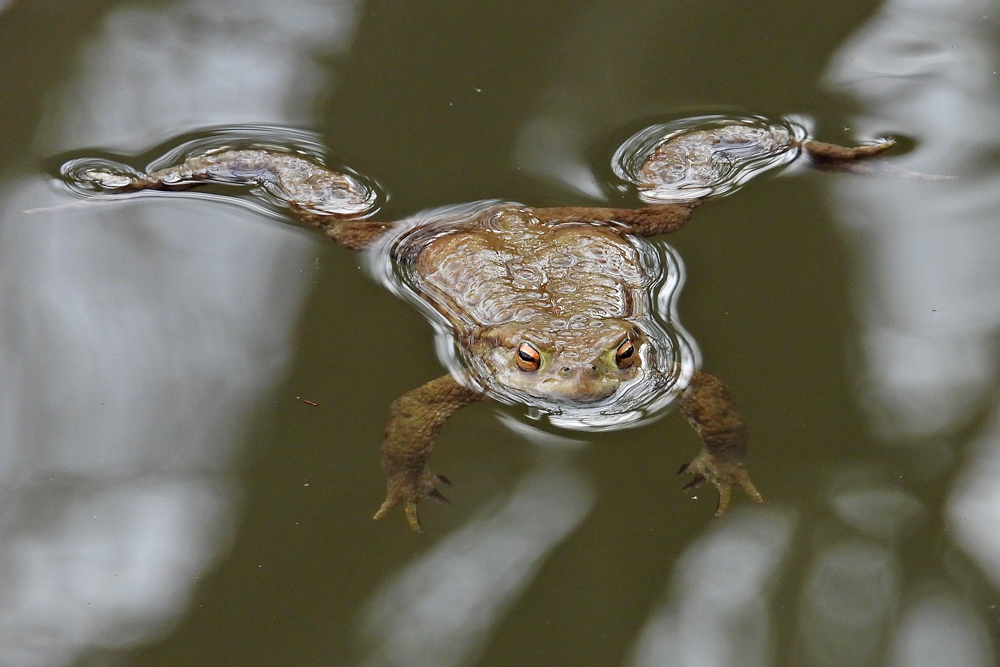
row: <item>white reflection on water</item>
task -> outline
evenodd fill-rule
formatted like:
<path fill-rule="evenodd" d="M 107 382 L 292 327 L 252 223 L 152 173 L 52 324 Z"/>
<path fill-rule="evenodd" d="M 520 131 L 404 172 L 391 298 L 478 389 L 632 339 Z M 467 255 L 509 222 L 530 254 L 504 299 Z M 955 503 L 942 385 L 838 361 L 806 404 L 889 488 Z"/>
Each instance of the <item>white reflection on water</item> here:
<path fill-rule="evenodd" d="M 59 136 L 45 139 L 58 142 L 55 149 L 77 149 L 87 145 L 142 150 L 180 132 L 215 124 L 269 123 L 290 125 L 310 121 L 313 98 L 317 92 L 326 92 L 333 85 L 316 59 L 340 53 L 347 47 L 355 21 L 355 0 L 293 0 L 277 3 L 260 0 L 188 0 L 154 12 L 144 7 L 123 7 L 106 17 L 102 36 L 83 50 L 80 76 L 73 80 L 58 104 L 49 107 L 45 125 Z"/>
<path fill-rule="evenodd" d="M 198 576 L 228 544 L 239 494 L 231 479 L 232 456 L 242 434 L 242 417 L 280 375 L 288 357 L 288 328 L 304 287 L 299 267 L 313 245 L 307 238 L 251 221 L 241 210 L 191 201 L 100 208 L 96 213 L 18 214 L 27 205 L 61 202 L 43 183 L 15 184 L 17 194 L 7 201 L 0 228 L 0 287 L 5 295 L 5 321 L 0 333 L 2 391 L 0 425 L 4 445 L 0 471 L 6 517 L 0 528 L 0 556 L 4 565 L 0 612 L 0 661 L 5 665 L 56 665 L 71 661 L 80 650 L 128 645 L 155 635 L 183 609 Z"/>
<path fill-rule="evenodd" d="M 369 667 L 449 667 L 472 663 L 489 636 L 489 632 L 520 592 L 528 585 L 550 551 L 585 517 L 594 501 L 591 485 L 569 467 L 566 453 L 550 450 L 545 462 L 526 475 L 502 505 L 473 520 L 406 567 L 371 597 L 364 615 L 364 630 L 373 648 L 363 664 Z M 545 445 L 552 445 L 551 435 Z"/>
<path fill-rule="evenodd" d="M 891 648 L 889 664 L 893 667 L 987 667 L 995 664 L 993 658 L 985 625 L 969 608 L 946 590 L 933 590 L 924 594 L 907 612 L 900 621 L 894 643 Z"/>
<path fill-rule="evenodd" d="M 0 286 L 5 298 L 0 335 L 0 482 L 4 501 L 0 527 L 0 664 L 15 667 L 48 667 L 78 662 L 87 649 L 112 649 L 155 638 L 182 611 L 199 576 L 227 546 L 240 496 L 232 477 L 233 455 L 243 435 L 245 415 L 281 376 L 289 358 L 290 329 L 306 287 L 302 270 L 316 241 L 299 232 L 249 217 L 245 210 L 198 201 L 160 199 L 23 214 L 22 210 L 62 204 L 66 198 L 40 180 L 7 183 L 0 195 Z M 85 48 L 73 80 L 50 101 L 38 140 L 43 153 L 89 145 L 137 149 L 191 126 L 240 120 L 289 123 L 304 119 L 321 72 L 312 59 L 344 43 L 355 18 L 351 2 L 234 0 L 175 2 L 162 9 L 123 7 L 109 14 L 97 36 Z"/>
<path fill-rule="evenodd" d="M 909 493 L 899 487 L 898 480 L 872 466 L 846 467 L 834 473 L 828 495 L 830 505 L 836 517 L 864 536 L 883 542 L 896 541 L 906 530 L 915 528 L 927 513 L 920 501 Z"/>
<path fill-rule="evenodd" d="M 800 614 L 802 650 L 807 657 L 806 664 L 827 667 L 846 665 L 857 667 L 878 664 L 886 631 L 893 620 L 898 597 L 899 581 L 898 567 L 890 549 L 859 541 L 851 541 L 820 549 L 811 567 L 804 587 Z"/>
<path fill-rule="evenodd" d="M 768 508 L 734 510 L 686 550 L 675 570 L 671 594 L 646 625 L 636 647 L 632 667 L 756 667 L 771 664 L 770 626 L 768 594 L 788 551 L 795 521 L 790 512 Z"/>
<path fill-rule="evenodd" d="M 517 166 L 541 178 L 550 180 L 572 191 L 596 200 L 604 200 L 606 196 L 601 185 L 587 163 L 585 150 L 591 135 L 588 129 L 578 119 L 558 116 L 554 115 L 542 115 L 525 122 L 518 134 L 514 160 Z"/>
<path fill-rule="evenodd" d="M 915 136 L 919 143 L 915 151 L 899 159 L 900 165 L 912 170 L 958 176 L 958 180 L 938 183 L 882 179 L 841 179 L 834 183 L 838 216 L 859 235 L 864 272 L 859 286 L 866 367 L 866 403 L 877 429 L 889 438 L 952 433 L 964 425 L 987 389 L 994 386 L 997 367 L 995 337 L 1000 321 L 1000 194 L 997 169 L 990 156 L 1000 143 L 1000 97 L 996 89 L 995 21 L 983 20 L 989 4 L 895 0 L 839 53 L 831 72 L 832 81 L 865 102 L 870 114 L 853 121 L 861 136 L 891 129 Z"/>
<path fill-rule="evenodd" d="M 963 474 L 957 479 L 948 510 L 949 523 L 955 537 L 968 553 L 972 555 L 995 584 L 1000 586 L 1000 420 L 1000 416 L 995 415 L 988 431 L 972 448 L 971 460 Z"/>
<path fill-rule="evenodd" d="M 878 434 L 911 450 L 905 454 L 914 481 L 929 481 L 943 472 L 951 459 L 943 442 L 957 437 L 984 408 L 995 413 L 971 452 L 965 473 L 956 481 L 947 504 L 948 536 L 973 557 L 996 584 L 1000 584 L 1000 447 L 1000 421 L 996 418 L 997 338 L 1000 325 L 1000 175 L 994 154 L 1000 142 L 1000 103 L 996 33 L 1000 18 L 1000 3 L 986 0 L 892 0 L 836 54 L 829 81 L 862 101 L 866 114 L 851 123 L 862 137 L 891 131 L 909 134 L 917 140 L 916 149 L 899 160 L 900 166 L 919 172 L 955 175 L 958 180 L 934 183 L 900 180 L 842 178 L 833 183 L 836 216 L 855 234 L 863 271 L 857 280 L 864 391 L 860 397 Z M 992 664 L 990 640 L 967 602 L 943 586 L 940 592 L 915 597 L 895 627 L 890 652 L 893 666 Z M 868 544 L 870 568 L 854 568 L 858 591 L 881 586 L 884 601 L 861 595 L 873 625 L 884 624 L 902 596 L 893 591 L 891 557 Z M 871 664 L 878 652 L 867 631 L 844 627 L 834 645 L 844 659 L 836 664 Z M 829 623 L 805 617 L 803 637 L 812 655 L 829 654 L 822 635 Z M 863 655 L 855 655 L 865 641 L 873 643 Z"/>
<path fill-rule="evenodd" d="M 595 137 L 613 127 L 632 121 L 649 112 L 650 64 L 647 51 L 637 46 L 647 40 L 662 40 L 664 25 L 670 25 L 675 3 L 650 1 L 592 0 L 566 16 L 566 23 L 559 40 L 553 40 L 547 71 L 547 85 L 535 105 L 533 116 L 525 121 L 519 131 L 512 158 L 516 168 L 573 193 L 599 202 L 608 199 L 604 186 L 593 172 L 587 153 Z M 669 88 L 679 74 L 670 66 L 655 68 L 655 85 Z"/>

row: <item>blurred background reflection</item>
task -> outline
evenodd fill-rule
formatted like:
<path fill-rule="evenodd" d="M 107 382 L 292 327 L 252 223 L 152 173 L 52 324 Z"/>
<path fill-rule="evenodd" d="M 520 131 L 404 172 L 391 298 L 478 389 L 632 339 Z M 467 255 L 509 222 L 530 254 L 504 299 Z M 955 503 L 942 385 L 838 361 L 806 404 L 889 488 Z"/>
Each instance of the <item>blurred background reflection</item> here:
<path fill-rule="evenodd" d="M 665 667 L 699 665 L 755 667 L 772 664 L 774 649 L 771 643 L 772 628 L 768 608 L 768 596 L 773 594 L 776 577 L 787 555 L 795 522 L 793 515 L 786 510 L 766 509 L 735 512 L 689 547 L 675 569 L 669 598 L 654 614 L 638 641 L 633 662 L 634 667 Z"/>
<path fill-rule="evenodd" d="M 996 426 L 997 335 L 1000 324 L 1000 177 L 994 156 L 1000 136 L 996 36 L 999 20 L 997 3 L 891 0 L 835 54 L 828 75 L 829 86 L 856 97 L 864 111 L 850 121 L 860 137 L 896 132 L 916 140 L 916 147 L 897 163 L 917 172 L 955 176 L 949 181 L 843 179 L 831 185 L 838 203 L 832 210 L 850 235 L 857 254 L 855 288 L 858 309 L 859 397 L 875 432 L 894 450 L 890 452 L 915 490 L 946 473 L 956 460 L 965 461 L 946 502 L 947 539 L 971 556 L 994 583 L 1000 582 L 1000 476 L 1000 431 Z M 856 563 L 842 561 L 842 574 L 864 589 L 841 605 L 862 628 L 848 628 L 804 615 L 803 640 L 810 652 L 832 655 L 819 634 L 840 634 L 838 642 L 855 656 L 836 664 L 880 664 L 885 657 L 894 665 L 993 665 L 992 651 L 982 623 L 970 606 L 978 596 L 963 598 L 959 591 L 974 584 L 974 577 L 927 573 L 911 595 L 901 596 L 893 557 L 881 545 L 854 545 Z M 815 564 L 813 577 L 823 577 L 824 564 L 845 547 L 833 546 Z M 898 512 L 917 516 L 917 506 L 896 491 Z M 870 642 L 891 636 L 891 648 L 882 653 Z M 902 544 L 902 555 L 913 561 L 912 541 Z M 884 502 L 879 515 L 893 512 Z M 842 596 L 851 583 L 839 587 Z"/>
<path fill-rule="evenodd" d="M 83 652 L 133 645 L 160 635 L 185 610 L 200 575 L 231 543 L 241 495 L 235 476 L 240 440 L 256 408 L 288 367 L 293 317 L 304 295 L 311 239 L 231 207 L 186 201 L 167 201 L 23 212 L 69 201 L 37 177 L 7 183 L 0 215 L 0 286 L 4 296 L 0 420 L 4 446 L 0 464 L 4 503 L 0 542 L 3 582 L 0 597 L 0 663 L 14 667 L 72 665 Z M 356 17 L 351 3 L 233 1 L 229 2 L 178 2 L 158 8 L 125 6 L 109 12 L 83 47 L 72 76 L 48 104 L 36 141 L 43 153 L 95 145 L 133 152 L 186 128 L 239 120 L 300 123 L 310 120 L 309 103 L 319 85 L 330 85 L 315 59 L 347 46 Z"/>

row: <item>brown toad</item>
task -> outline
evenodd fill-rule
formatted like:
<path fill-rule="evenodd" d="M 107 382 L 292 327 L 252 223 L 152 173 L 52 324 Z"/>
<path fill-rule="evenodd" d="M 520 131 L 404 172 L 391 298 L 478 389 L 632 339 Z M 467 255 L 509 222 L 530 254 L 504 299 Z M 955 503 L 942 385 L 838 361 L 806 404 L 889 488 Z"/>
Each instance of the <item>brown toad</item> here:
<path fill-rule="evenodd" d="M 621 148 L 615 162 L 619 175 L 634 184 L 646 205 L 639 208 L 534 208 L 508 203 L 487 202 L 419 215 L 397 223 L 367 220 L 375 206 L 376 194 L 362 179 L 325 168 L 311 157 L 272 147 L 230 145 L 195 153 L 177 166 L 140 172 L 116 163 L 80 159 L 66 164 L 62 173 L 77 187 L 88 192 L 185 189 L 204 182 L 253 185 L 280 199 L 297 216 L 349 249 L 372 248 L 396 277 L 389 280 L 397 292 L 413 300 L 435 321 L 456 354 L 447 374 L 393 401 L 382 445 L 388 497 L 374 516 L 377 520 L 401 503 L 411 528 L 420 531 L 416 505 L 425 498 L 443 499 L 436 487 L 448 481 L 427 466 L 435 438 L 449 416 L 470 403 L 487 398 L 526 405 L 553 416 L 554 424 L 611 427 L 626 425 L 657 412 L 673 400 L 703 441 L 703 451 L 680 471 L 694 476 L 686 490 L 710 481 L 720 492 L 717 515 L 727 510 L 733 486 L 741 487 L 756 503 L 762 500 L 745 470 L 748 433 L 723 381 L 696 369 L 694 358 L 657 301 L 657 287 L 677 269 L 644 238 L 682 228 L 703 199 L 732 190 L 759 172 L 807 155 L 814 165 L 837 170 L 886 150 L 892 142 L 849 148 L 809 140 L 800 125 L 755 118 L 712 118 L 692 119 L 643 131 Z"/>

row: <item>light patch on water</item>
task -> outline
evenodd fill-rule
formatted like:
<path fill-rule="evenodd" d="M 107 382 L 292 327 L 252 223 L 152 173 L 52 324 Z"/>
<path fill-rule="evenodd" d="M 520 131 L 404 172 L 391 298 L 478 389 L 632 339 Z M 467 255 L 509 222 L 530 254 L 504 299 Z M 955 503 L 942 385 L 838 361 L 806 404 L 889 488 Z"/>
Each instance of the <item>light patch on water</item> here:
<path fill-rule="evenodd" d="M 997 343 L 1000 319 L 1000 176 L 995 157 L 1000 141 L 1000 84 L 996 36 L 1000 7 L 994 0 L 891 0 L 837 52 L 828 75 L 830 86 L 853 95 L 863 105 L 864 113 L 850 122 L 858 133 L 873 135 L 892 127 L 915 138 L 915 149 L 897 160 L 909 170 L 958 176 L 954 181 L 933 183 L 898 180 L 845 179 L 831 183 L 835 214 L 854 237 L 860 271 L 855 286 L 859 317 L 860 399 L 877 434 L 900 445 L 901 457 L 928 480 L 948 470 L 951 459 L 964 460 L 963 470 L 953 479 L 945 506 L 947 537 L 969 555 L 995 586 L 1000 586 L 1000 411 L 997 399 L 1000 371 Z M 994 663 L 974 612 L 949 596 L 934 596 L 914 606 L 901 620 L 893 648 L 893 665 L 981 665 Z M 916 455 L 929 440 L 952 449 L 927 466 Z M 979 432 L 974 441 L 962 435 L 974 429 Z"/>
<path fill-rule="evenodd" d="M 990 667 L 995 664 L 987 628 L 971 607 L 958 596 L 943 586 L 937 586 L 921 595 L 903 614 L 893 637 L 888 664 L 893 667 Z"/>
<path fill-rule="evenodd" d="M 821 667 L 866 667 L 880 664 L 886 635 L 892 626 L 900 597 L 900 575 L 897 561 L 889 549 L 865 542 L 850 540 L 820 549 L 810 567 L 802 594 L 799 622 L 799 640 L 806 659 L 805 664 Z"/>
<path fill-rule="evenodd" d="M 371 596 L 362 615 L 362 631 L 369 647 L 368 656 L 361 664 L 365 667 L 456 667 L 472 663 L 511 604 L 530 583 L 550 551 L 585 517 L 594 501 L 591 485 L 564 465 L 543 465 L 522 479 L 509 498 L 467 523 L 464 527 L 409 564 Z"/>
<path fill-rule="evenodd" d="M 2 590 L 0 594 L 0 663 L 12 667 L 55 667 L 87 661 L 89 652 L 111 653 L 160 637 L 185 610 L 201 574 L 223 555 L 232 538 L 241 492 L 233 477 L 247 415 L 283 376 L 290 359 L 293 322 L 309 283 L 301 271 L 316 243 L 302 234 L 200 199 L 118 201 L 113 205 L 62 208 L 68 197 L 38 180 L 8 184 L 0 192 L 0 279 L 5 297 L 5 319 L 0 331 L 0 442 Z M 290 125 L 310 121 L 315 93 L 330 86 L 315 58 L 345 48 L 357 19 L 353 1 L 184 0 L 162 6 L 117 5 L 73 58 L 67 84 L 47 97 L 36 142 L 40 154 L 92 146 L 123 152 L 137 151 L 190 128 L 246 122 Z"/>
<path fill-rule="evenodd" d="M 631 667 L 764 667 L 771 664 L 769 596 L 788 552 L 796 520 L 792 513 L 781 510 L 756 508 L 735 510 L 686 549 L 678 564 L 667 601 L 655 611 L 643 630 L 633 651 Z"/>

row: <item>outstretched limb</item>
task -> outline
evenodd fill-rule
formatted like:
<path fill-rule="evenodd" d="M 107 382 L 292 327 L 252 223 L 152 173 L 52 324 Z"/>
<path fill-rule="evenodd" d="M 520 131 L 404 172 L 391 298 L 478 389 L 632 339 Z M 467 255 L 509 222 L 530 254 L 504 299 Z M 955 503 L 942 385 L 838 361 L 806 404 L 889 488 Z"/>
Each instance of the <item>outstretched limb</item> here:
<path fill-rule="evenodd" d="M 532 213 L 542 222 L 572 222 L 605 223 L 624 228 L 625 232 L 641 236 L 650 236 L 670 233 L 681 228 L 689 221 L 694 210 L 702 201 L 696 200 L 691 202 L 671 204 L 655 204 L 634 209 L 587 207 L 558 207 L 533 209 Z"/>
<path fill-rule="evenodd" d="M 184 190 L 207 183 L 260 187 L 285 204 L 298 219 L 321 229 L 336 242 L 350 249 L 363 249 L 393 225 L 361 219 L 375 207 L 376 193 L 358 178 L 328 169 L 299 155 L 263 149 L 229 149 L 212 151 L 190 156 L 181 164 L 144 173 L 123 165 L 102 160 L 88 160 L 71 163 L 64 170 L 65 174 L 75 185 L 91 190 L 96 189 L 115 192 L 147 190 Z"/>
<path fill-rule="evenodd" d="M 681 396 L 679 404 L 682 413 L 701 438 L 705 448 L 692 462 L 681 467 L 677 474 L 690 474 L 694 477 L 684 488 L 690 490 L 702 486 L 706 481 L 712 483 L 719 491 L 719 500 L 715 516 L 721 516 L 729 506 L 732 488 L 737 485 L 755 502 L 760 503 L 763 499 L 750 480 L 745 464 L 748 446 L 748 430 L 731 397 L 729 389 L 720 379 L 705 373 L 695 372 L 691 383 Z"/>
<path fill-rule="evenodd" d="M 759 173 L 788 163 L 804 154 L 811 167 L 826 171 L 853 171 L 861 173 L 880 173 L 884 171 L 863 166 L 866 161 L 885 152 L 894 144 L 890 141 L 854 147 L 847 147 L 797 137 L 789 128 L 779 124 L 768 125 L 733 122 L 703 129 L 691 129 L 673 134 L 651 149 L 637 169 L 628 168 L 622 173 L 636 185 L 640 198 L 648 205 L 634 209 L 587 207 L 562 207 L 533 209 L 534 215 L 544 222 L 580 222 L 615 225 L 632 234 L 643 236 L 671 233 L 683 227 L 689 220 L 694 209 L 705 199 L 730 193 Z"/>
<path fill-rule="evenodd" d="M 451 485 L 446 478 L 432 472 L 427 466 L 434 442 L 446 420 L 464 406 L 484 398 L 482 393 L 464 387 L 448 374 L 403 395 L 392 403 L 382 445 L 382 460 L 387 479 L 387 497 L 373 518 L 379 521 L 397 504 L 402 504 L 409 526 L 416 532 L 421 532 L 416 505 L 427 497 L 447 503 L 447 500 L 437 489 L 438 484 Z"/>
<path fill-rule="evenodd" d="M 840 164 L 844 165 L 856 162 L 880 155 L 896 144 L 893 140 L 886 140 L 879 143 L 848 147 L 809 139 L 802 142 L 801 145 L 813 162 L 813 166 L 820 168 L 825 164 Z"/>
<path fill-rule="evenodd" d="M 644 130 L 626 142 L 616 155 L 616 172 L 636 186 L 640 198 L 647 204 L 683 203 L 734 192 L 756 176 L 805 156 L 808 163 L 815 168 L 830 171 L 857 171 L 865 173 L 878 173 L 882 171 L 859 167 L 863 162 L 884 152 L 894 144 L 890 141 L 856 147 L 845 147 L 809 139 L 805 128 L 793 122 L 776 122 L 757 117 L 730 118 L 716 117 L 707 119 L 690 119 Z"/>

